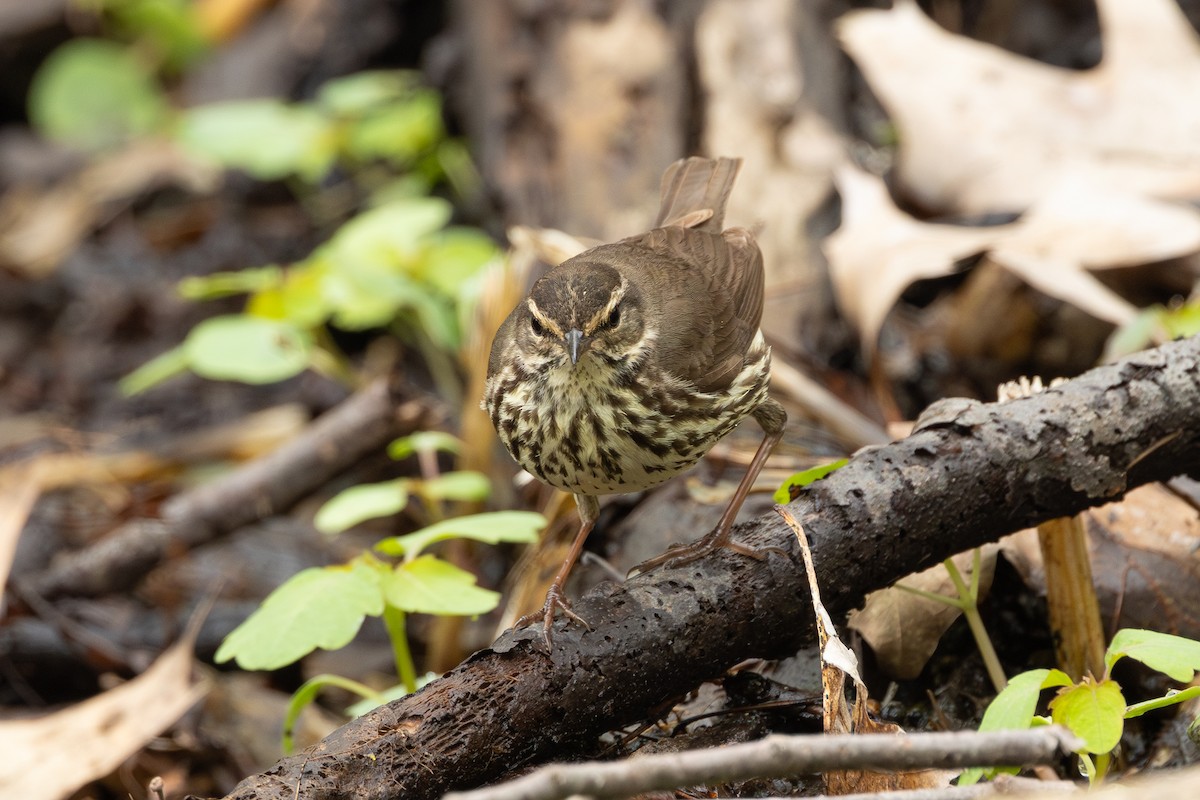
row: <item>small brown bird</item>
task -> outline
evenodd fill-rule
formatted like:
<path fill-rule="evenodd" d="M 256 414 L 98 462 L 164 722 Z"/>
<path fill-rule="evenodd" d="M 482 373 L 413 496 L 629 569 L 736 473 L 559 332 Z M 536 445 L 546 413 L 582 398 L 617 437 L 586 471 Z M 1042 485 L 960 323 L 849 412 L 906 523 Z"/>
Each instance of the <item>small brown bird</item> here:
<path fill-rule="evenodd" d="M 642 572 L 664 564 L 684 564 L 723 546 L 759 559 L 763 553 L 730 540 L 732 523 L 765 460 L 782 435 L 787 414 L 767 393 L 771 352 L 759 328 L 765 283 L 761 253 L 751 233 L 742 229 L 721 230 L 725 207 L 741 160 L 691 158 L 673 163 L 663 176 L 660 209 L 654 229 L 642 235 L 596 247 L 562 263 L 540 279 L 498 330 L 491 349 L 484 403 L 502 442 L 520 465 L 546 483 L 574 494 L 582 524 L 568 555 L 550 587 L 542 611 L 524 617 L 517 625 L 541 617 L 548 646 L 556 608 L 587 626 L 570 608 L 562 588 L 598 515 L 598 495 L 645 490 L 690 468 L 748 415 L 753 415 L 766 434 L 717 527 L 695 543 L 677 547 L 639 566 Z"/>

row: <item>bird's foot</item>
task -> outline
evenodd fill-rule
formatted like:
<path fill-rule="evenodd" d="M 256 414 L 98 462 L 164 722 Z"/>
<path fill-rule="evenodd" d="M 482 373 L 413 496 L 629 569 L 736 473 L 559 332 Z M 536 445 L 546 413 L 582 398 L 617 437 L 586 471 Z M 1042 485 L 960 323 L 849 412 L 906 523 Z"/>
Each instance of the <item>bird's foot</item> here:
<path fill-rule="evenodd" d="M 552 627 L 557 609 L 561 609 L 563 615 L 591 631 L 590 625 L 580 616 L 571 609 L 570 604 L 564 594 L 560 585 L 553 583 L 547 591 L 545 602 L 541 610 L 527 614 L 518 619 L 514 625 L 514 629 L 524 627 L 541 620 L 543 624 L 543 635 L 548 653 L 552 650 Z"/>
<path fill-rule="evenodd" d="M 700 539 L 690 543 L 674 545 L 660 555 L 647 560 L 636 566 L 630 571 L 630 575 L 637 574 L 645 574 L 661 567 L 674 568 L 685 566 L 710 554 L 719 549 L 724 548 L 760 561 L 765 560 L 768 554 L 772 552 L 786 556 L 790 555 L 783 549 L 773 546 L 757 548 L 732 540 L 728 530 L 722 531 L 718 529 Z"/>

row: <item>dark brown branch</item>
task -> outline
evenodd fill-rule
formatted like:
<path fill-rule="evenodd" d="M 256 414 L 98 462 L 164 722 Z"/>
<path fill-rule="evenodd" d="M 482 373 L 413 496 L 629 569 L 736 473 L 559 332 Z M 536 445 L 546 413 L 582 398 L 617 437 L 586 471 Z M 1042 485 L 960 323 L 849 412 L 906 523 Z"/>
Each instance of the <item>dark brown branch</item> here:
<path fill-rule="evenodd" d="M 730 552 L 720 552 L 682 568 L 659 570 L 619 585 L 602 584 L 575 603 L 575 610 L 591 623 L 591 631 L 559 622 L 551 655 L 540 652 L 541 630 L 511 631 L 417 694 L 386 705 L 340 728 L 320 743 L 242 782 L 229 798 L 421 798 L 484 785 L 520 766 L 578 753 L 602 732 L 640 719 L 744 659 L 784 657 L 813 639 L 813 617 L 800 559 L 773 555 L 761 562 Z M 826 606 L 835 616 L 855 607 L 865 594 L 954 554 L 1031 525 L 1115 500 L 1133 487 L 1179 474 L 1200 475 L 1200 337 L 1134 355 L 1035 396 L 1002 404 L 946 403 L 907 439 L 857 454 L 847 466 L 808 488 L 790 507 L 809 535 Z M 738 528 L 742 539 L 796 553 L 793 534 L 775 513 Z"/>
<path fill-rule="evenodd" d="M 149 569 L 163 561 L 166 556 L 209 541 L 232 530 L 285 509 L 370 452 L 378 451 L 389 439 L 414 429 L 426 413 L 416 402 L 403 403 L 382 379 L 361 391 L 315 421 L 307 430 L 287 443 L 216 480 L 180 494 L 166 502 L 158 519 L 135 519 L 93 545 L 61 559 L 28 582 L 27 587 L 44 597 L 101 595 L 135 585 Z"/>
<path fill-rule="evenodd" d="M 653 754 L 617 762 L 591 762 L 579 764 L 553 764 L 510 782 L 469 792 L 447 794 L 444 800 L 552 800 L 577 795 L 600 799 L 629 797 L 655 791 L 764 777 L 788 777 L 844 770 L 908 771 L 989 766 L 1050 764 L 1084 743 L 1064 728 L 1054 727 L 982 733 L 967 731 L 893 735 L 773 735 L 756 741 L 733 744 L 716 749 Z"/>

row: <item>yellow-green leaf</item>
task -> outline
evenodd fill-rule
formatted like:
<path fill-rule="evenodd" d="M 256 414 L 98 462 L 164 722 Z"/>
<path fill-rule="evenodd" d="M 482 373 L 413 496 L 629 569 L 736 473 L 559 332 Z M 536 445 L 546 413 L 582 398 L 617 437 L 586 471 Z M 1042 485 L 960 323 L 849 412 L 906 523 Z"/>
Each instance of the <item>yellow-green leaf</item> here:
<path fill-rule="evenodd" d="M 296 661 L 316 648 L 335 650 L 345 646 L 354 638 L 365 616 L 382 614 L 384 601 L 380 586 L 380 570 L 361 560 L 345 566 L 306 569 L 292 577 L 268 596 L 260 607 L 228 635 L 216 653 L 215 659 L 219 664 L 234 658 L 240 667 L 247 670 L 276 669 Z"/>
<path fill-rule="evenodd" d="M 388 454 L 392 459 L 401 460 L 416 453 L 442 451 L 450 453 L 460 453 L 462 445 L 462 441 L 451 434 L 441 431 L 420 431 L 394 440 L 388 445 Z"/>
<path fill-rule="evenodd" d="M 773 497 L 776 503 L 785 504 L 795 498 L 793 493 L 836 470 L 848 463 L 848 459 L 840 459 L 833 462 L 817 466 L 795 473 L 786 480 L 775 493 Z"/>
<path fill-rule="evenodd" d="M 1190 682 L 1200 667 L 1200 642 L 1182 637 L 1143 629 L 1122 629 L 1116 633 L 1106 652 L 1106 666 L 1110 671 L 1113 664 L 1122 657 L 1129 657 L 1182 683 Z"/>
<path fill-rule="evenodd" d="M 309 106 L 287 104 L 275 99 L 256 99 L 221 103 L 196 107 L 185 112 L 180 120 L 177 136 L 183 145 L 198 156 L 207 157 L 227 167 L 241 169 L 261 180 L 276 180 L 295 174 L 314 182 L 327 172 L 336 154 L 334 133 L 330 121 Z"/>
<path fill-rule="evenodd" d="M 1050 705 L 1053 721 L 1066 727 L 1086 742 L 1083 751 L 1095 754 L 1109 753 L 1118 745 L 1122 732 L 1126 703 L 1119 686 L 1113 680 L 1095 681 L 1086 676 L 1080 684 L 1063 689 Z"/>
<path fill-rule="evenodd" d="M 192 329 L 182 347 L 192 370 L 203 377 L 219 380 L 233 380 L 255 384 L 271 383 L 293 376 L 306 368 L 309 362 L 311 343 L 307 335 L 286 322 L 245 315 L 224 315 L 205 320 Z"/>
<path fill-rule="evenodd" d="M 365 520 L 394 514 L 403 509 L 408 503 L 407 480 L 401 479 L 386 482 L 356 485 L 341 492 L 325 503 L 317 512 L 314 519 L 314 526 L 324 533 L 339 533 Z"/>
<path fill-rule="evenodd" d="M 153 131 L 162 125 L 168 115 L 168 104 L 149 67 L 132 48 L 107 40 L 79 38 L 67 42 L 56 49 L 45 61 L 34 76 L 29 93 L 29 113 L 31 121 L 43 135 L 88 150 L 102 149 Z"/>
<path fill-rule="evenodd" d="M 991 702 L 985 712 L 979 728 L 980 732 L 1013 729 L 1027 729 L 1032 726 L 1041 692 L 1049 687 L 1070 685 L 1071 681 L 1065 673 L 1056 669 L 1035 669 L 1014 676 L 1007 685 Z M 998 773 L 1017 773 L 1016 768 L 1000 767 L 991 769 L 973 768 L 963 771 L 958 780 L 958 786 L 972 785 L 985 775 L 993 776 Z"/>
<path fill-rule="evenodd" d="M 473 615 L 485 613 L 496 607 L 500 597 L 499 593 L 478 587 L 472 574 L 434 556 L 428 554 L 398 566 L 384 582 L 384 592 L 387 603 L 408 612 L 450 615 Z"/>
<path fill-rule="evenodd" d="M 454 538 L 466 538 L 493 544 L 501 542 L 536 542 L 537 534 L 547 523 L 545 517 L 533 512 L 505 511 L 464 516 L 448 519 L 406 535 L 385 539 L 376 544 L 376 550 L 392 556 L 405 556 L 411 559 L 434 542 Z"/>
<path fill-rule="evenodd" d="M 453 471 L 421 482 L 421 493 L 427 498 L 436 500 L 481 501 L 487 498 L 492 487 L 486 476 L 476 471 Z"/>

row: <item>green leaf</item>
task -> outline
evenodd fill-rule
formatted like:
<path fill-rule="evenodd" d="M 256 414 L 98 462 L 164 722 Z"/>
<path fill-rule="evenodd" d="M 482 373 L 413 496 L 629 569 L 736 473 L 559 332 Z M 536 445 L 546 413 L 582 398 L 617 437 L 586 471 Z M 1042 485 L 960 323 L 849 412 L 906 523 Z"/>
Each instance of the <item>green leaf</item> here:
<path fill-rule="evenodd" d="M 364 270 L 403 271 L 424 237 L 444 227 L 451 217 L 452 208 L 447 201 L 432 197 L 421 197 L 396 200 L 358 215 L 344 224 L 333 236 L 327 246 L 329 256 L 338 269 L 358 271 Z"/>
<path fill-rule="evenodd" d="M 420 288 L 405 276 L 380 270 L 353 270 L 336 265 L 322 257 L 319 261 L 324 276 L 322 282 L 323 298 L 330 308 L 333 324 L 345 330 L 361 330 L 386 326 L 394 320 L 399 309 L 417 303 L 424 295 Z"/>
<path fill-rule="evenodd" d="M 458 347 L 460 338 L 456 311 L 452 302 L 449 298 L 425 289 L 419 287 L 420 301 L 408 304 L 416 321 L 425 335 L 435 344 L 445 350 L 452 351 Z"/>
<path fill-rule="evenodd" d="M 422 175 L 412 172 L 407 172 L 382 181 L 378 184 L 371 187 L 368 193 L 366 203 L 367 207 L 379 207 L 400 200 L 429 196 L 433 191 L 434 182 Z"/>
<path fill-rule="evenodd" d="M 1200 332 L 1200 301 L 1194 301 L 1172 308 L 1163 310 L 1161 322 L 1168 335 L 1173 339 L 1193 336 Z"/>
<path fill-rule="evenodd" d="M 288 323 L 244 315 L 224 315 L 205 320 L 192 329 L 183 345 L 190 367 L 200 376 L 220 380 L 233 380 L 256 384 L 276 382 L 292 376 L 305 369 L 309 362 L 311 343 L 306 335 Z"/>
<path fill-rule="evenodd" d="M 1118 684 L 1111 680 L 1095 681 L 1086 676 L 1080 684 L 1063 689 L 1050 704 L 1053 722 L 1067 727 L 1084 741 L 1084 752 L 1099 754 L 1111 752 L 1120 741 L 1126 704 Z"/>
<path fill-rule="evenodd" d="M 192 62 L 206 51 L 207 45 L 196 19 L 195 4 L 186 0 L 126 0 L 117 3 L 110 1 L 104 4 L 122 38 L 130 40 L 146 40 L 152 43 L 156 55 L 160 56 L 169 70 L 177 71 Z"/>
<path fill-rule="evenodd" d="M 283 278 L 283 272 L 276 264 L 261 267 L 212 273 L 208 275 L 184 278 L 178 285 L 178 293 L 187 300 L 210 300 L 234 295 L 250 293 L 277 286 Z"/>
<path fill-rule="evenodd" d="M 405 167 L 421 155 L 432 150 L 445 135 L 442 119 L 440 95 L 433 91 L 424 89 L 414 92 L 408 97 L 371 110 L 363 115 L 349 130 L 346 145 L 348 155 L 360 161 L 385 160 L 399 167 Z"/>
<path fill-rule="evenodd" d="M 1192 686 L 1182 690 L 1170 690 L 1162 697 L 1156 698 L 1129 706 L 1125 711 L 1124 718 L 1131 719 L 1140 716 L 1150 711 L 1184 702 L 1195 697 L 1200 697 L 1200 686 Z"/>
<path fill-rule="evenodd" d="M 35 75 L 29 90 L 29 119 L 42 135 L 87 150 L 99 150 L 154 131 L 164 123 L 168 113 L 168 105 L 152 74 L 136 57 L 132 49 L 107 40 L 78 38 L 61 45 L 45 60 Z"/>
<path fill-rule="evenodd" d="M 450 300 L 422 281 L 419 266 L 428 236 L 441 229 L 450 217 L 451 207 L 445 200 L 429 197 L 412 197 L 393 201 L 358 216 L 343 225 L 317 256 L 325 269 L 324 292 L 332 312 L 332 323 L 348 331 L 388 325 L 403 309 L 417 317 L 419 324 L 430 340 L 443 347 L 455 347 L 458 339 L 457 323 Z"/>
<path fill-rule="evenodd" d="M 959 776 L 956 785 L 960 787 L 967 786 L 971 786 L 975 784 L 984 777 L 985 770 L 982 768 L 975 767 L 964 770 Z"/>
<path fill-rule="evenodd" d="M 472 501 L 482 501 L 489 496 L 491 489 L 490 480 L 481 473 L 473 471 L 456 471 L 445 473 L 433 479 L 421 481 L 421 495 L 433 500 Z"/>
<path fill-rule="evenodd" d="M 380 615 L 384 606 L 380 570 L 362 560 L 346 566 L 307 569 L 292 577 L 268 596 L 260 607 L 226 637 L 214 658 L 219 664 L 233 659 L 245 670 L 276 669 L 292 663 L 318 648 L 333 650 L 343 647 L 353 639 L 366 615 Z"/>
<path fill-rule="evenodd" d="M 263 318 L 286 320 L 296 327 L 302 329 L 312 329 L 325 322 L 331 311 L 325 289 L 325 274 L 319 263 L 289 269 L 274 284 L 260 288 L 249 299 L 246 306 L 246 313 Z"/>
<path fill-rule="evenodd" d="M 365 520 L 395 514 L 404 508 L 408 501 L 408 481 L 402 479 L 378 483 L 357 485 L 344 490 L 322 505 L 315 515 L 314 524 L 316 528 L 326 534 L 339 533 Z"/>
<path fill-rule="evenodd" d="M 423 280 L 451 297 L 457 296 L 464 283 L 479 274 L 481 270 L 500 254 L 494 242 L 483 232 L 475 229 L 459 227 L 451 227 L 434 236 L 421 261 L 420 269 Z"/>
<path fill-rule="evenodd" d="M 1007 685 L 991 702 L 985 712 L 979 728 L 980 732 L 1014 729 L 1028 729 L 1033 725 L 1037 706 L 1042 691 L 1047 688 L 1071 684 L 1070 678 L 1060 670 L 1036 669 L 1019 674 L 1010 679 Z M 972 785 L 985 775 L 994 776 L 999 773 L 1017 774 L 1018 769 L 1005 767 L 992 768 L 973 768 L 963 771 L 957 782 L 958 787 Z"/>
<path fill-rule="evenodd" d="M 1142 310 L 1133 318 L 1116 328 L 1107 340 L 1101 362 L 1108 363 L 1144 349 L 1150 345 L 1162 330 L 1162 316 L 1164 309 L 1160 306 L 1153 306 Z"/>
<path fill-rule="evenodd" d="M 436 155 L 438 169 L 445 177 L 459 197 L 473 197 L 483 192 L 482 180 L 477 170 L 469 149 L 460 139 L 446 139 L 439 144 Z"/>
<path fill-rule="evenodd" d="M 411 71 L 395 70 L 367 70 L 331 80 L 321 86 L 317 94 L 317 102 L 328 111 L 339 116 L 358 116 L 405 95 L 416 86 L 417 74 Z"/>
<path fill-rule="evenodd" d="M 773 498 L 776 503 L 783 504 L 789 503 L 794 497 L 792 490 L 802 488 L 838 469 L 848 463 L 848 459 L 840 459 L 829 463 L 813 467 L 796 473 L 789 477 L 778 490 L 774 493 Z"/>
<path fill-rule="evenodd" d="M 1182 683 L 1189 683 L 1200 668 L 1200 642 L 1178 636 L 1141 629 L 1122 629 L 1115 634 L 1107 650 L 1105 660 L 1106 670 L 1111 673 L 1112 666 L 1122 657 L 1129 657 Z"/>
<path fill-rule="evenodd" d="M 474 575 L 434 556 L 427 554 L 398 566 L 384 582 L 383 589 L 387 603 L 408 612 L 448 615 L 476 615 L 491 611 L 499 603 L 500 594 L 477 586 Z"/>
<path fill-rule="evenodd" d="M 1051 685 L 1053 673 L 1057 672 L 1065 677 L 1063 673 L 1046 669 L 1038 669 L 1021 673 L 1009 680 L 1008 684 L 991 702 L 985 712 L 979 728 L 980 731 L 993 731 L 1011 729 L 1028 729 L 1035 714 L 1041 691 Z"/>
<path fill-rule="evenodd" d="M 451 434 L 440 431 L 421 431 L 393 440 L 388 446 L 388 456 L 395 460 L 402 460 L 413 454 L 438 451 L 458 454 L 461 450 L 463 442 Z"/>
<path fill-rule="evenodd" d="M 537 532 L 546 526 L 547 520 L 540 513 L 516 511 L 503 511 L 464 516 L 445 520 L 409 534 L 385 539 L 376 544 L 375 548 L 385 554 L 413 558 L 425 548 L 438 541 L 454 538 L 465 538 L 492 544 L 503 542 L 532 542 L 537 540 Z"/>
<path fill-rule="evenodd" d="M 227 167 L 240 169 L 261 180 L 278 180 L 294 174 L 311 181 L 318 180 L 328 172 L 336 155 L 336 136 L 330 122 L 312 107 L 287 104 L 273 98 L 213 104 L 188 110 L 181 118 L 177 133 L 180 142 L 193 153 L 212 159 Z"/>
<path fill-rule="evenodd" d="M 120 380 L 119 385 L 120 391 L 128 397 L 147 390 L 156 385 L 187 370 L 190 364 L 183 348 L 179 346 L 165 352 L 145 363 Z"/>

